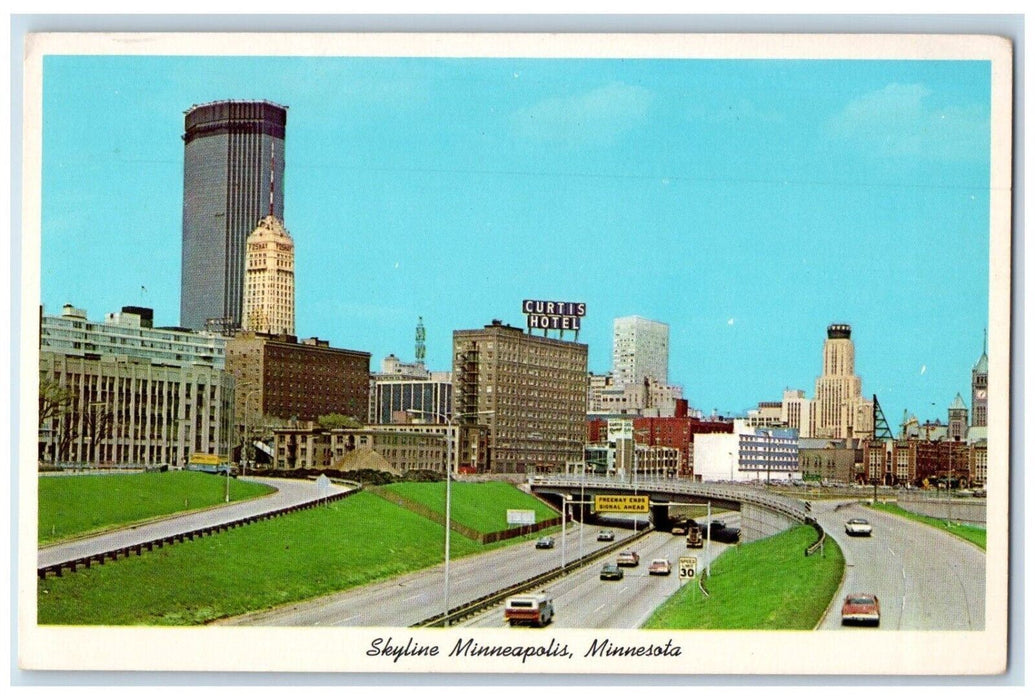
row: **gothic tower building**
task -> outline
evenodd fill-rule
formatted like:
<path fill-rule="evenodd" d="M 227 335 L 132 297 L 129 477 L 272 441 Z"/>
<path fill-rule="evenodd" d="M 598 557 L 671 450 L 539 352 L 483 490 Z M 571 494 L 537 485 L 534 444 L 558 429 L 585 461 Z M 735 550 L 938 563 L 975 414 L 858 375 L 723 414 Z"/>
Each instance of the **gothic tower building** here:
<path fill-rule="evenodd" d="M 972 369 L 972 427 L 983 427 L 987 425 L 988 358 L 987 353 L 987 339 L 982 354 Z"/>

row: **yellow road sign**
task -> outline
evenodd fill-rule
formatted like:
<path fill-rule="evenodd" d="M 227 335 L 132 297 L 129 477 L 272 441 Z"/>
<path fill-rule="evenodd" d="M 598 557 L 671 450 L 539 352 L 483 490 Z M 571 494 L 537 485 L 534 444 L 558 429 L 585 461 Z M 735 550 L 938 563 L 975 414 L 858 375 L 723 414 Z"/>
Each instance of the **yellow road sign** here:
<path fill-rule="evenodd" d="M 615 495 L 596 495 L 594 498 L 594 509 L 596 512 L 619 513 L 645 513 L 649 512 L 649 496 Z"/>
<path fill-rule="evenodd" d="M 202 453 L 193 453 L 190 459 L 190 463 L 194 464 L 213 465 L 219 465 L 221 461 L 220 457 L 217 455 Z"/>

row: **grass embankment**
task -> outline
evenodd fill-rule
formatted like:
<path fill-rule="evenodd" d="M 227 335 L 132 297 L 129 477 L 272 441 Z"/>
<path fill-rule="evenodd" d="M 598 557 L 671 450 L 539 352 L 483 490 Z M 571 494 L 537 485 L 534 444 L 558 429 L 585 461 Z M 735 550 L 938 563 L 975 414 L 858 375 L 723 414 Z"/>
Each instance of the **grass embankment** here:
<path fill-rule="evenodd" d="M 917 514 L 906 510 L 895 504 L 879 502 L 875 504 L 867 504 L 871 508 L 924 523 L 930 526 L 949 532 L 974 544 L 986 551 L 987 529 L 960 523 L 947 524 L 945 519 Z"/>
<path fill-rule="evenodd" d="M 442 559 L 443 527 L 365 492 L 331 504 L 146 553 L 57 578 L 48 578 L 38 583 L 38 616 L 40 624 L 191 625 L 330 593 L 439 563 Z M 451 539 L 451 554 L 459 557 L 479 550 L 479 545 L 455 533 Z"/>
<path fill-rule="evenodd" d="M 649 629 L 811 630 L 815 627 L 839 587 L 844 567 L 842 551 L 830 537 L 826 540 L 825 555 L 803 556 L 804 549 L 815 541 L 815 531 L 810 526 L 799 526 L 774 536 L 728 549 L 712 563 L 710 577 L 704 583 L 711 596 L 705 597 L 694 582 L 688 583 L 656 610 L 643 627 Z"/>
<path fill-rule="evenodd" d="M 510 529 L 506 518 L 508 509 L 535 510 L 537 522 L 557 517 L 561 514 L 536 498 L 505 482 L 494 482 L 476 483 L 454 482 L 451 487 L 451 519 L 482 534 Z M 383 487 L 422 505 L 439 514 L 445 514 L 445 487 L 444 483 L 397 483 Z"/>
<path fill-rule="evenodd" d="M 157 517 L 204 508 L 225 503 L 226 479 L 215 475 L 184 471 L 177 472 L 43 477 L 38 479 L 38 543 L 47 544 L 70 538 L 108 530 Z M 230 501 L 246 500 L 274 492 L 273 488 L 260 484 L 230 479 Z"/>
<path fill-rule="evenodd" d="M 37 582 L 38 617 L 40 624 L 133 625 L 192 625 L 316 597 L 442 563 L 444 527 L 370 493 L 361 493 L 330 504 L 135 556 Z M 523 499 L 499 500 L 499 484 L 468 484 L 452 494 L 454 509 L 463 512 L 476 511 L 487 503 L 513 508 L 526 504 L 527 495 L 513 489 Z M 483 546 L 455 532 L 451 534 L 451 556 L 460 557 L 536 538 L 542 533 Z M 430 494 L 436 485 L 423 484 Z"/>

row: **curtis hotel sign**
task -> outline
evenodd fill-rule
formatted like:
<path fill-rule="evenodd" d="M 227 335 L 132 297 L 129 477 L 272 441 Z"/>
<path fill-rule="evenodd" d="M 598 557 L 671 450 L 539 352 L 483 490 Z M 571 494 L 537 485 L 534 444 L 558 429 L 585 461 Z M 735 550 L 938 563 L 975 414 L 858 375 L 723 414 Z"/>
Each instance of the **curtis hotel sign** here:
<path fill-rule="evenodd" d="M 586 304 L 582 302 L 572 302 L 550 301 L 526 299 L 522 304 L 522 309 L 527 319 L 527 327 L 530 332 L 534 330 L 543 330 L 546 336 L 546 331 L 553 330 L 561 331 L 562 337 L 564 331 L 574 331 L 577 339 L 581 318 L 586 314 Z"/>

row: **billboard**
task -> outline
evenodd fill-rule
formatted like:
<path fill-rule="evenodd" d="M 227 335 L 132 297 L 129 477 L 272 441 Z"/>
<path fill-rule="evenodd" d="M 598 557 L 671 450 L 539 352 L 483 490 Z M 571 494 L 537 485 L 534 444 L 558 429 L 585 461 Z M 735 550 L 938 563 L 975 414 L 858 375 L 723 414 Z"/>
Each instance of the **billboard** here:
<path fill-rule="evenodd" d="M 534 510 L 527 510 L 507 509 L 507 525 L 535 525 L 536 521 L 536 515 Z"/>

